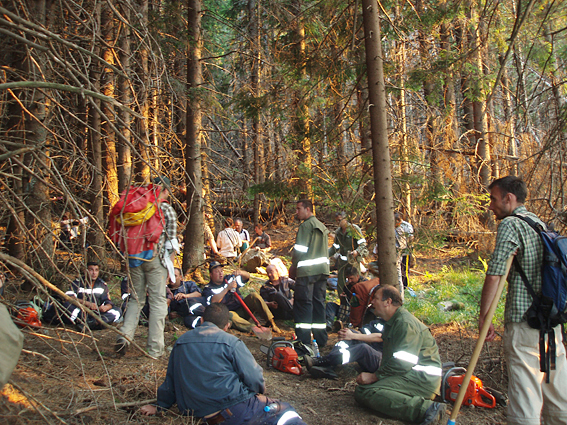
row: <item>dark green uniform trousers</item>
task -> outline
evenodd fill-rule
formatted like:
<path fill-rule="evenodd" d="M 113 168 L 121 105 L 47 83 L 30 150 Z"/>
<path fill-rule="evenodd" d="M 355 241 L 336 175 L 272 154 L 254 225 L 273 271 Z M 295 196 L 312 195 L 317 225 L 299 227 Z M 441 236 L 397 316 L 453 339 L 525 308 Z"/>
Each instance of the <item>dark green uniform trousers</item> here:
<path fill-rule="evenodd" d="M 419 384 L 405 376 L 392 376 L 381 379 L 373 384 L 365 385 L 359 385 L 355 391 L 355 400 L 360 404 L 387 416 L 409 422 L 419 423 L 423 421 L 427 409 L 433 404 L 432 400 L 435 396 L 438 386 L 423 385 L 423 381 Z"/>

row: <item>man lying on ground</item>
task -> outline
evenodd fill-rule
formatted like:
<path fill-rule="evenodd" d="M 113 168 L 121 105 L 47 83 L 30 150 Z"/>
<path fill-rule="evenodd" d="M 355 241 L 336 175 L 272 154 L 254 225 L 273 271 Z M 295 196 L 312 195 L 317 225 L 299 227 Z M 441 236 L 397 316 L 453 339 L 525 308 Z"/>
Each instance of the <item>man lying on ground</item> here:
<path fill-rule="evenodd" d="M 193 330 L 187 332 L 178 339 L 171 353 L 164 383 L 157 390 L 157 405 L 146 405 L 141 408 L 141 414 L 152 415 L 163 409 L 168 409 L 175 404 L 183 415 L 192 415 L 201 419 L 204 424 L 213 424 L 222 423 L 226 425 L 254 424 L 281 425 L 299 425 L 304 424 L 301 418 L 289 404 L 264 396 L 265 386 L 261 368 L 256 362 L 249 350 L 242 341 L 226 332 L 230 326 L 228 309 L 224 304 L 214 303 L 205 308 L 202 325 Z"/>

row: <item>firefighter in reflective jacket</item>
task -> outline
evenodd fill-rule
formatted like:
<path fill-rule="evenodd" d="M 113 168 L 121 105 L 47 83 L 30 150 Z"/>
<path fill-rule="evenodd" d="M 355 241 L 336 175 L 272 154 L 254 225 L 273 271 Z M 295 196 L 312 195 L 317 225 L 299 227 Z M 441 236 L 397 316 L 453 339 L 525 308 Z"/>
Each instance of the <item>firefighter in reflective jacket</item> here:
<path fill-rule="evenodd" d="M 292 265 L 290 269 L 290 278 L 294 278 L 296 282 L 294 294 L 294 303 L 293 312 L 295 324 L 295 331 L 298 339 L 305 344 L 312 344 L 311 333 L 321 348 L 327 344 L 327 335 L 325 317 L 325 307 L 326 281 L 329 274 L 328 241 L 328 230 L 313 214 L 313 206 L 311 200 L 300 200 L 297 204 L 296 214 L 298 219 L 302 222 L 298 230 L 292 256 Z"/>
<path fill-rule="evenodd" d="M 346 213 L 339 211 L 336 215 L 337 220 L 339 220 L 339 227 L 336 229 L 334 241 L 328 251 L 328 256 L 332 257 L 338 252 L 339 255 L 335 263 L 338 272 L 337 289 L 337 295 L 341 295 L 345 286 L 346 281 L 346 277 L 345 273 L 349 265 L 353 266 L 360 274 L 360 264 L 363 258 L 369 254 L 365 239 L 359 226 L 348 222 L 346 218 Z"/>
<path fill-rule="evenodd" d="M 447 405 L 431 401 L 438 391 L 441 382 L 442 368 L 437 344 L 427 327 L 401 306 L 402 300 L 399 291 L 394 286 L 382 286 L 375 293 L 372 303 L 375 313 L 386 321 L 383 332 L 383 348 L 382 359 L 379 369 L 374 373 L 361 373 L 357 378 L 358 386 L 355 391 L 355 399 L 361 404 L 378 412 L 400 420 L 427 425 L 425 424 L 441 423 Z"/>

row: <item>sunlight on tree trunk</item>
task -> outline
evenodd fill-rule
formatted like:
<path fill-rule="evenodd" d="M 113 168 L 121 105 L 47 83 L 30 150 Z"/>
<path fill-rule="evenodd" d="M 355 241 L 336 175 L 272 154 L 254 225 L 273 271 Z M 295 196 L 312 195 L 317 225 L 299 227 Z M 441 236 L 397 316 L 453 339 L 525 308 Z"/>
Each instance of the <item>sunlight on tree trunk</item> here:
<path fill-rule="evenodd" d="M 379 19 L 377 3 L 371 0 L 363 0 L 362 4 L 363 10 L 366 56 L 369 92 L 371 133 L 373 152 L 374 176 L 377 228 L 377 239 L 379 275 L 382 284 L 399 287 L 395 243 L 395 236 L 394 211 L 388 135 L 385 92 Z M 401 293 L 403 297 L 403 287 Z"/>
<path fill-rule="evenodd" d="M 184 236 L 183 261 L 183 270 L 186 271 L 196 267 L 203 262 L 204 247 L 203 242 L 204 236 L 202 190 L 201 121 L 201 107 L 200 102 L 202 101 L 201 88 L 202 83 L 201 54 L 202 43 L 201 24 L 202 5 L 201 0 L 188 0 L 187 4 L 188 10 L 188 36 L 187 59 L 187 89 L 188 93 L 186 123 L 187 129 L 185 164 L 187 172 L 186 182 L 187 190 L 187 199 L 188 221 Z"/>

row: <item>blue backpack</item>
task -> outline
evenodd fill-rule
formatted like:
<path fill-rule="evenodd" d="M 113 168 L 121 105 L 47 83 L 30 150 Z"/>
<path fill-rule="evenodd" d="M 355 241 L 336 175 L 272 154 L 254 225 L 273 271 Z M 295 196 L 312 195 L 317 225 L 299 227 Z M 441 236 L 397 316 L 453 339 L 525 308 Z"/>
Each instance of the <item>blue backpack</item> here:
<path fill-rule="evenodd" d="M 554 231 L 548 230 L 528 216 L 512 215 L 527 223 L 540 235 L 543 245 L 544 253 L 541 271 L 542 275 L 542 283 L 541 294 L 536 294 L 528 279 L 515 256 L 514 264 L 521 276 L 524 284 L 533 299 L 532 304 L 526 313 L 528 325 L 533 328 L 540 330 L 540 370 L 547 375 L 546 380 L 549 384 L 549 371 L 555 369 L 555 354 L 556 350 L 554 328 L 567 322 L 567 238 Z M 548 335 L 547 351 L 545 341 L 545 335 Z"/>

